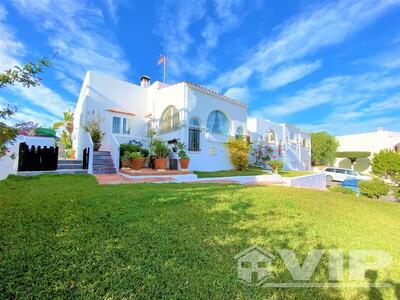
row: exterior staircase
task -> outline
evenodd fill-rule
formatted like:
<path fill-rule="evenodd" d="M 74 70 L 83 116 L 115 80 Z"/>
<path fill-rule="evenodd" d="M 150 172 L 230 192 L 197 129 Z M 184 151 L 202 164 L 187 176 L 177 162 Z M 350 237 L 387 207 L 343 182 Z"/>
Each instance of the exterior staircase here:
<path fill-rule="evenodd" d="M 112 158 L 109 151 L 97 151 L 93 152 L 93 174 L 115 174 L 116 170 L 113 163 Z"/>

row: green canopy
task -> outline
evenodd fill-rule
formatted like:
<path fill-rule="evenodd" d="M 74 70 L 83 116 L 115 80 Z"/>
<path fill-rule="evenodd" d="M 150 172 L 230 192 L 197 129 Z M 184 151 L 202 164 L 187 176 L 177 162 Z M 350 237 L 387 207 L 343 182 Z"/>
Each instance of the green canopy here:
<path fill-rule="evenodd" d="M 52 137 L 56 138 L 56 131 L 54 129 L 48 128 L 36 128 L 34 131 L 34 136 L 51 137 Z"/>

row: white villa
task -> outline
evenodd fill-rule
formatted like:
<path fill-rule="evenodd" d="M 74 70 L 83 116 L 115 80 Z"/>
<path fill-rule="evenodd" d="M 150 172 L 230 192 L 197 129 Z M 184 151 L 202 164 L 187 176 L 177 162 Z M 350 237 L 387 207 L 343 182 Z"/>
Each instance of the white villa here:
<path fill-rule="evenodd" d="M 75 112 L 73 146 L 79 159 L 81 159 L 83 150 L 91 145 L 90 137 L 84 128 L 88 120 L 96 116 L 102 118 L 102 130 L 105 134 L 100 150 L 110 152 L 115 168 L 119 168 L 119 145 L 134 140 L 146 144 L 150 141 L 148 135 L 150 127 L 157 128 L 157 139 L 165 141 L 176 139 L 186 144 L 190 161 L 189 169 L 194 170 L 210 171 L 232 169 L 231 163 L 224 144 L 229 138 L 238 135 L 248 136 L 254 144 L 261 142 L 268 144 L 274 149 L 273 159 L 281 159 L 284 163 L 286 169 L 303 170 L 311 170 L 311 142 L 308 134 L 291 125 L 277 124 L 270 121 L 253 118 L 248 118 L 247 105 L 237 100 L 193 83 L 187 81 L 169 85 L 158 82 L 151 83 L 149 77 L 142 76 L 138 85 L 95 72 L 88 72 L 84 80 Z"/>
<path fill-rule="evenodd" d="M 374 154 L 384 149 L 388 149 L 400 152 L 400 132 L 384 130 L 383 128 L 379 128 L 374 132 L 363 133 L 340 136 L 336 137 L 339 143 L 338 151 L 361 151 L 370 152 L 371 154 L 370 158 L 358 159 L 355 165 L 356 170 L 361 172 L 366 171 L 370 171 L 370 160 Z M 346 158 L 337 158 L 335 162 L 335 166 L 346 168 L 351 168 L 351 162 Z"/>

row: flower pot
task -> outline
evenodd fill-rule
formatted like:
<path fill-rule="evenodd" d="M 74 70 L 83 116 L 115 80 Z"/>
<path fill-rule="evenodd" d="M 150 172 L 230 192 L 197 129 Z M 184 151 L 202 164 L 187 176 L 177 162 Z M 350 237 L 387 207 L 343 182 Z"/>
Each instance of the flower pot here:
<path fill-rule="evenodd" d="M 74 159 L 75 157 L 75 151 L 72 149 L 67 149 L 66 152 L 66 157 L 69 159 Z"/>
<path fill-rule="evenodd" d="M 94 141 L 93 146 L 94 151 L 99 151 L 100 147 L 101 147 L 101 143 L 97 142 L 95 142 Z"/>
<path fill-rule="evenodd" d="M 125 159 L 126 160 L 121 160 L 122 166 L 124 168 L 129 168 L 130 164 L 129 160 Z"/>
<path fill-rule="evenodd" d="M 158 170 L 164 170 L 166 166 L 167 158 L 157 158 L 155 161 L 155 169 Z"/>
<path fill-rule="evenodd" d="M 181 169 L 188 169 L 188 164 L 189 166 L 190 159 L 180 159 L 180 163 Z"/>
<path fill-rule="evenodd" d="M 134 170 L 140 170 L 142 167 L 144 162 L 144 158 L 133 158 L 135 159 L 130 159 L 130 167 Z"/>

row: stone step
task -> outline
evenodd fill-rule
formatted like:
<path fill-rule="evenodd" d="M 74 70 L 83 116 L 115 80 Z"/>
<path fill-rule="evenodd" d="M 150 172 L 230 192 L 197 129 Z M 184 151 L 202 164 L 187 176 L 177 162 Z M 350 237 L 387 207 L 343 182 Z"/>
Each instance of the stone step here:
<path fill-rule="evenodd" d="M 93 169 L 93 174 L 114 174 L 116 173 L 116 169 L 114 168 L 101 168 L 99 169 Z"/>
<path fill-rule="evenodd" d="M 63 159 L 59 159 L 58 162 L 58 164 L 81 164 L 82 166 L 83 161 L 81 160 Z"/>
<path fill-rule="evenodd" d="M 93 151 L 93 156 L 99 156 L 110 155 L 110 151 L 95 151 L 94 153 Z"/>
<path fill-rule="evenodd" d="M 80 164 L 58 164 L 57 166 L 57 170 L 75 169 L 81 169 L 82 167 L 82 163 Z"/>
<path fill-rule="evenodd" d="M 51 174 L 55 175 L 66 174 L 87 174 L 87 170 L 81 169 L 67 169 L 65 170 L 60 170 L 42 171 L 27 171 L 17 172 L 17 175 L 22 176 L 34 176 L 44 174 Z"/>

